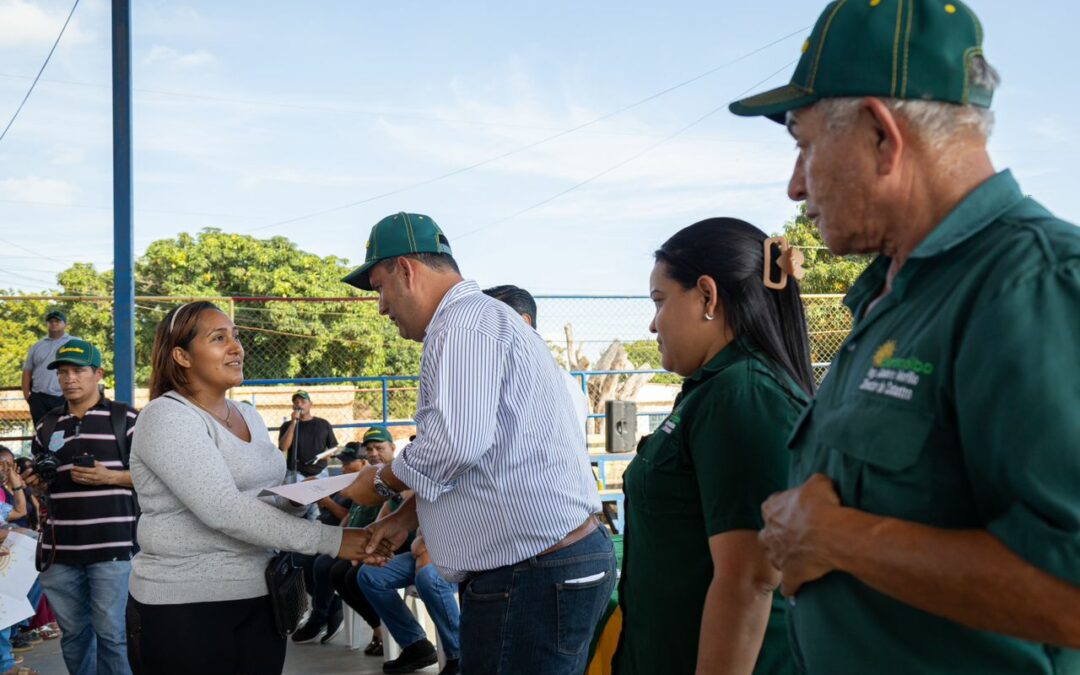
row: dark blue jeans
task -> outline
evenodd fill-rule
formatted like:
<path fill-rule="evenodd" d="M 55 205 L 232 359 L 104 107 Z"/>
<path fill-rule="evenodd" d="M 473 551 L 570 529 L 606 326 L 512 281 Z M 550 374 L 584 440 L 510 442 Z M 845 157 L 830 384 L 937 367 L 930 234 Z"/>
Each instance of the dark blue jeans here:
<path fill-rule="evenodd" d="M 600 526 L 585 538 L 568 547 L 544 556 L 534 557 L 517 564 L 475 574 L 462 586 L 461 643 L 461 670 L 470 675 L 578 675 L 586 670 L 589 644 L 610 598 L 616 581 L 616 560 L 607 528 Z"/>
<path fill-rule="evenodd" d="M 307 590 L 312 599 L 312 611 L 308 623 L 321 626 L 326 624 L 331 616 L 342 611 L 341 599 L 335 594 L 330 577 L 330 570 L 337 559 L 324 555 L 312 555 L 293 552 L 291 556 L 294 564 L 302 568 Z"/>

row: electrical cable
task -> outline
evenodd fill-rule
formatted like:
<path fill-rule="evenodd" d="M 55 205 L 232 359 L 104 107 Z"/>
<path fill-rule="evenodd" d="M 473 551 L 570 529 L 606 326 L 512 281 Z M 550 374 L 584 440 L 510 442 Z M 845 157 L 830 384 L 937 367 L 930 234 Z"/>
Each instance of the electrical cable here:
<path fill-rule="evenodd" d="M 750 57 L 797 35 L 805 33 L 809 26 L 804 26 L 742 55 L 702 73 L 605 114 L 578 125 L 488 158 L 424 180 L 346 204 L 309 213 L 246 230 L 249 233 L 278 227 L 352 208 L 441 181 L 487 165 L 566 136 L 616 116 L 693 83 Z M 661 143 L 668 139 L 661 139 Z"/>
<path fill-rule="evenodd" d="M 13 124 L 29 98 L 50 60 L 66 29 L 80 0 L 75 1 L 56 39 L 48 53 L 41 67 L 32 82 L 29 89 L 4 129 L 0 134 L 0 141 L 1 143 Z"/>
<path fill-rule="evenodd" d="M 762 80 L 752 85 L 732 99 L 712 109 L 661 140 L 651 144 L 642 150 L 611 166 L 553 195 L 509 215 L 490 222 L 472 230 L 456 235 L 455 241 L 459 241 L 464 238 L 499 224 L 506 222 L 554 201 L 626 165 L 630 163 L 670 141 L 727 107 L 731 102 L 740 98 L 747 93 L 761 86 L 794 64 L 798 59 L 789 62 Z"/>

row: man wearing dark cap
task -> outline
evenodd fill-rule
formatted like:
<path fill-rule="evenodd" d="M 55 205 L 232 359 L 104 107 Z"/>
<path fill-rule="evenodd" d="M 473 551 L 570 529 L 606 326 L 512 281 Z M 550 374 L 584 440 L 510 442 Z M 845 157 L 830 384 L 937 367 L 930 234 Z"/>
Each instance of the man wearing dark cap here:
<path fill-rule="evenodd" d="M 41 457 L 52 456 L 56 478 L 49 484 L 33 471 L 26 475 L 27 483 L 47 496 L 48 512 L 43 528 L 41 548 L 48 567 L 39 577 L 63 633 L 61 648 L 69 673 L 130 674 L 126 647 L 125 612 L 137 514 L 128 462 L 130 442 L 137 414 L 122 403 L 107 400 L 99 388 L 104 373 L 99 349 L 85 341 L 73 337 L 60 347 L 48 368 L 55 372 L 65 400 L 62 408 L 45 413 L 31 446 L 40 470 Z"/>
<path fill-rule="evenodd" d="M 993 119 L 988 107 L 998 79 L 982 53 L 982 27 L 966 4 L 936 0 L 863 0 L 829 4 L 808 39 L 790 85 L 734 103 L 732 112 L 783 121 L 799 147 L 788 196 L 802 202 L 834 254 L 878 253 L 845 299 L 855 323 L 812 403 L 791 434 L 793 488 L 766 501 L 761 538 L 782 574 L 795 650 L 808 673 L 979 673 L 1080 673 L 1080 386 L 1080 232 L 1025 196 L 1009 171 L 995 172 L 985 146 Z"/>
<path fill-rule="evenodd" d="M 461 671 L 468 673 L 529 673 L 543 663 L 543 673 L 583 673 L 593 629 L 609 599 L 615 580 L 615 560 L 610 538 L 593 516 L 601 508 L 587 455 L 581 451 L 582 429 L 560 370 L 543 339 L 507 305 L 483 294 L 476 283 L 462 278 L 445 235 L 428 215 L 400 213 L 382 219 L 370 232 L 364 264 L 344 279 L 347 283 L 379 294 L 379 310 L 397 326 L 402 337 L 423 342 L 415 438 L 390 464 L 364 470 L 347 490 L 357 503 L 378 503 L 408 488 L 416 493 L 395 512 L 372 525 L 372 541 L 389 540 L 396 549 L 419 522 L 432 560 L 446 580 L 461 583 Z M 403 653 L 393 672 L 428 661 L 430 655 Z"/>
<path fill-rule="evenodd" d="M 30 348 L 22 369 L 22 395 L 29 405 L 32 419 L 35 428 L 47 411 L 62 405 L 64 401 L 55 373 L 46 368 L 53 361 L 59 348 L 74 337 L 66 333 L 67 317 L 63 311 L 52 309 L 46 315 L 47 336 L 38 341 Z"/>
<path fill-rule="evenodd" d="M 326 469 L 328 462 L 326 458 L 318 459 L 318 455 L 337 447 L 338 443 L 332 427 L 328 420 L 313 416 L 310 393 L 299 389 L 292 397 L 293 412 L 290 419 L 284 422 L 280 427 L 278 445 L 280 450 L 286 454 L 286 464 L 292 480 L 298 481 L 314 477 L 326 477 Z"/>

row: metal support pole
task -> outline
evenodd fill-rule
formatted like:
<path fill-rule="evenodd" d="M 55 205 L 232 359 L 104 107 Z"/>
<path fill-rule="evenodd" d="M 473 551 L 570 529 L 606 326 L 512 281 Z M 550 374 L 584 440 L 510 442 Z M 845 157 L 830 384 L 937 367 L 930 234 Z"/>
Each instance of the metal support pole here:
<path fill-rule="evenodd" d="M 382 401 L 383 423 L 385 424 L 389 419 L 388 408 L 389 404 L 388 381 L 384 376 L 381 382 L 382 388 Z"/>
<path fill-rule="evenodd" d="M 135 384 L 134 325 L 134 285 L 132 165 L 131 44 L 131 0 L 112 0 L 113 187 L 114 209 L 114 329 L 115 333 L 114 354 L 115 399 L 133 405 Z"/>

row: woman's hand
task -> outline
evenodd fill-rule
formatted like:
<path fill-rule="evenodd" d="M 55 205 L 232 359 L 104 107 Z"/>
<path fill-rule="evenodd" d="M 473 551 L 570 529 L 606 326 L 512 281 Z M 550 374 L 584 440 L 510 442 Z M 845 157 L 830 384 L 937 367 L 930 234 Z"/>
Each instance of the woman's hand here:
<path fill-rule="evenodd" d="M 368 551 L 371 533 L 365 529 L 357 528 L 344 528 L 342 542 L 336 557 L 342 559 L 365 562 L 376 562 L 388 560 L 393 554 L 393 549 L 389 547 L 389 542 L 383 542 L 375 546 L 371 552 Z"/>

